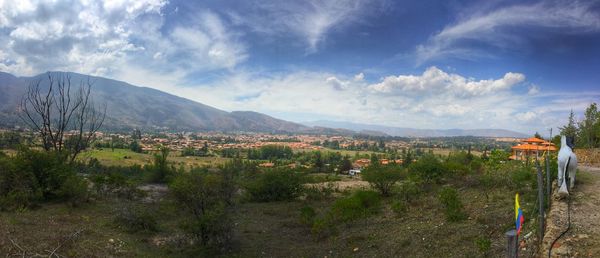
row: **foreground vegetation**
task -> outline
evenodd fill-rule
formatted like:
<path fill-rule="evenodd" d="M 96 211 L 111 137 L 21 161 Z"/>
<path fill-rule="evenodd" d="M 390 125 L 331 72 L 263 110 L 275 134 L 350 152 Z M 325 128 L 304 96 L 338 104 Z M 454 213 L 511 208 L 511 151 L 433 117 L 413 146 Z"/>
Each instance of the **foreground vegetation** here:
<path fill-rule="evenodd" d="M 171 155 L 167 149 L 153 155 L 144 165 L 117 166 L 107 165 L 94 158 L 71 163 L 63 160 L 60 153 L 23 148 L 9 155 L 0 155 L 0 233 L 0 252 L 17 255 L 48 255 L 52 252 L 65 256 L 144 256 L 148 257 L 181 256 L 353 256 L 461 256 L 465 254 L 502 256 L 504 245 L 503 233 L 513 226 L 513 197 L 515 192 L 520 192 L 525 218 L 534 218 L 535 183 L 532 168 L 518 162 L 507 162 L 505 152 L 492 152 L 485 160 L 465 152 L 454 152 L 443 158 L 427 153 L 410 165 L 374 165 L 365 170 L 362 180 L 368 181 L 371 187 L 339 189 L 336 185 L 342 177 L 301 168 L 293 169 L 287 166 L 272 168 L 259 168 L 256 162 L 234 159 L 221 163 L 183 169 L 170 159 Z M 536 226 L 526 222 L 526 233 Z"/>

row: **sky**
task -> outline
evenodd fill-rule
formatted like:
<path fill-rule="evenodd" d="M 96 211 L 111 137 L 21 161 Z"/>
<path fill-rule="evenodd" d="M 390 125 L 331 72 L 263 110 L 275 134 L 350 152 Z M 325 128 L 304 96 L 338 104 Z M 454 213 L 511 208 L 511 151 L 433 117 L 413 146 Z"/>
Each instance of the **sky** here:
<path fill-rule="evenodd" d="M 572 109 L 581 120 L 583 111 L 591 102 L 600 102 L 600 1 L 478 1 L 324 0 L 285 1 L 273 0 L 208 0 L 200 1 L 134 0 L 20 1 L 0 0 L 0 71 L 27 77 L 48 71 L 69 71 L 106 77 L 161 90 L 225 110 L 252 110 L 295 122 L 329 120 L 404 127 L 440 129 L 460 128 L 465 129 L 494 128 L 546 134 L 549 129 L 565 124 Z"/>

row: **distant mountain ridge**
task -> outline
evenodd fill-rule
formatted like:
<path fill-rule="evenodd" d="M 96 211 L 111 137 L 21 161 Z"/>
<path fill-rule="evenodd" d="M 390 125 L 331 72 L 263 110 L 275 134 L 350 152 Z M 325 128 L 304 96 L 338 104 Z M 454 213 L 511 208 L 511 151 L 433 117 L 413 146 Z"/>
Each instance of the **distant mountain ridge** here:
<path fill-rule="evenodd" d="M 441 137 L 464 136 L 489 137 L 504 137 L 525 138 L 529 135 L 518 132 L 502 129 L 421 129 L 398 127 L 365 124 L 346 122 L 319 120 L 320 121 L 305 122 L 302 124 L 309 126 L 319 126 L 344 129 L 356 131 L 371 131 L 380 132 L 391 136 L 408 137 Z"/>
<path fill-rule="evenodd" d="M 135 128 L 167 130 L 210 131 L 248 131 L 278 133 L 310 132 L 312 128 L 299 124 L 271 117 L 260 113 L 248 111 L 240 111 L 228 112 L 193 101 L 151 88 L 135 86 L 124 82 L 100 77 L 89 76 L 93 84 L 92 89 L 92 96 L 96 104 L 107 104 L 107 116 L 104 128 L 119 130 Z M 24 95 L 29 84 L 33 80 L 44 79 L 48 75 L 42 74 L 31 77 L 16 77 L 10 74 L 0 72 L 0 125 L 5 127 L 23 124 L 16 112 L 20 99 Z M 76 73 L 68 73 L 71 77 L 72 87 L 78 87 L 80 80 L 87 80 L 88 76 Z"/>

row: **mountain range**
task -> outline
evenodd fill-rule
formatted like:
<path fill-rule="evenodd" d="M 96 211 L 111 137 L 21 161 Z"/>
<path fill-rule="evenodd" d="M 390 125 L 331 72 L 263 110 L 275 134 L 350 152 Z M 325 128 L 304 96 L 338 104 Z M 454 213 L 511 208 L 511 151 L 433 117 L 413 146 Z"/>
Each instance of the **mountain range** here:
<path fill-rule="evenodd" d="M 398 127 L 365 124 L 357 123 L 321 120 L 320 120 L 319 121 L 305 122 L 302 124 L 309 126 L 319 126 L 333 128 L 340 128 L 360 132 L 378 132 L 392 136 L 407 137 L 442 137 L 465 136 L 490 137 L 506 137 L 523 138 L 528 137 L 528 135 L 521 133 L 503 129 L 421 129 Z"/>
<path fill-rule="evenodd" d="M 490 137 L 522 137 L 526 135 L 507 130 L 491 129 L 469 130 L 454 129 L 448 130 L 416 129 L 327 121 L 319 121 L 301 124 L 278 119 L 261 113 L 250 111 L 237 111 L 229 112 L 222 110 L 151 88 L 135 86 L 121 81 L 75 73 L 68 73 L 71 77 L 72 85 L 77 88 L 80 82 L 89 80 L 93 82 L 92 91 L 92 98 L 96 104 L 106 104 L 107 110 L 107 117 L 103 126 L 105 130 L 128 130 L 135 128 L 150 130 L 193 131 L 216 131 L 233 132 L 238 131 L 251 132 L 284 133 L 335 134 L 350 135 L 356 133 L 380 136 L 428 137 L 443 136 L 462 136 L 466 135 Z M 23 124 L 17 113 L 19 103 L 31 82 L 42 80 L 42 86 L 47 76 L 46 73 L 30 77 L 18 77 L 8 73 L 0 72 L 0 127 L 10 127 Z"/>

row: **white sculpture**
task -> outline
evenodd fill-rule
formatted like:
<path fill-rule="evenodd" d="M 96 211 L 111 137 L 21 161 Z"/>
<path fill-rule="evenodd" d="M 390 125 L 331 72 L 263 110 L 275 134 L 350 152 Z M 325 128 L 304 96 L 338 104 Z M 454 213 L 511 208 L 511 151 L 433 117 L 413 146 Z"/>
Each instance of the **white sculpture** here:
<path fill-rule="evenodd" d="M 567 143 L 567 138 L 563 135 L 561 138 L 561 146 L 560 150 L 558 154 L 558 181 L 559 191 L 558 189 L 559 196 L 563 197 L 569 195 L 569 190 L 574 188 L 575 180 L 575 176 L 577 168 L 577 158 L 575 154 L 572 149 L 573 143 L 571 139 Z M 565 178 L 566 174 L 564 173 L 568 173 L 569 181 L 568 188 Z"/>

